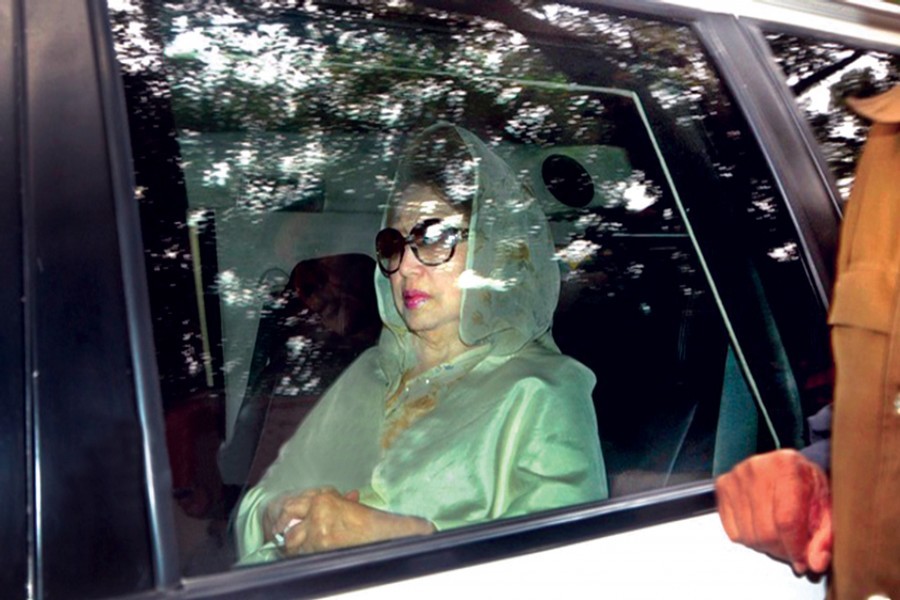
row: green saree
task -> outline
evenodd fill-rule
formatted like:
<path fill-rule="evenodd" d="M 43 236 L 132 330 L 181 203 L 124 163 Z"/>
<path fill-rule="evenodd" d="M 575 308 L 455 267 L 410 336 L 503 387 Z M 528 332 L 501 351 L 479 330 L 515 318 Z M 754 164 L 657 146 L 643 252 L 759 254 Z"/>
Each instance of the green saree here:
<path fill-rule="evenodd" d="M 546 219 L 535 201 L 526 194 L 507 165 L 470 132 L 441 122 L 422 133 L 458 136 L 471 156 L 475 183 L 466 267 L 459 284 L 463 289 L 459 337 L 471 350 L 408 381 L 402 376 L 415 364 L 408 332 L 393 304 L 389 280 L 376 270 L 375 282 L 384 329 L 377 346 L 365 352 L 341 375 L 286 444 L 259 484 L 244 496 L 235 522 L 239 556 L 244 563 L 272 560 L 280 556 L 273 543 L 265 543 L 261 518 L 269 502 L 283 495 L 330 484 L 342 492 L 360 490 L 360 502 L 380 510 L 427 519 L 439 530 L 601 499 L 608 494 L 591 395 L 596 378 L 585 366 L 561 354 L 548 331 L 559 294 L 559 272 Z M 403 189 L 405 165 L 401 165 L 394 190 Z"/>

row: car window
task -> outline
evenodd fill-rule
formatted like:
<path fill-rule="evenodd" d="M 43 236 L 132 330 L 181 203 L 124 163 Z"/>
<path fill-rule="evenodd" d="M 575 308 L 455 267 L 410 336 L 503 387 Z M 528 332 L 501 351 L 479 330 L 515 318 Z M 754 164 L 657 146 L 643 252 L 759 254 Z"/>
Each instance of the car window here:
<path fill-rule="evenodd" d="M 237 502 L 259 479 L 332 383 L 383 334 L 374 287 L 374 244 L 402 154 L 418 133 L 440 121 L 466 128 L 512 169 L 517 185 L 531 191 L 549 223 L 561 284 L 551 332 L 561 351 L 589 368 L 596 380 L 591 397 L 610 495 L 617 497 L 710 478 L 754 451 L 805 443 L 804 417 L 822 405 L 829 366 L 823 311 L 813 292 L 789 215 L 748 128 L 689 26 L 559 4 L 497 11 L 474 5 L 458 13 L 434 8 L 432 2 L 142 3 L 110 2 L 110 15 L 126 94 L 173 482 L 182 570 L 188 576 L 228 569 L 236 559 L 233 528 Z"/>
<path fill-rule="evenodd" d="M 845 102 L 848 97 L 867 97 L 885 91 L 900 82 L 900 54 L 808 36 L 771 32 L 765 35 L 774 57 L 811 128 L 836 182 L 842 202 L 849 197 L 855 166 L 868 131 L 868 122 L 851 111 Z"/>

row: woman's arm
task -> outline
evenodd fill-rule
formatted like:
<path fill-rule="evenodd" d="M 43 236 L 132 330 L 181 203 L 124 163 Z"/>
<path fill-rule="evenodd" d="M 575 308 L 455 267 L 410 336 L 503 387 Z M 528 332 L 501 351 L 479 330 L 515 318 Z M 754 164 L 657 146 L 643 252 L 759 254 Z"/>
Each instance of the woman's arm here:
<path fill-rule="evenodd" d="M 502 516 L 516 516 L 564 506 L 608 498 L 608 488 L 604 463 L 598 437 L 596 419 L 590 394 L 594 380 L 585 369 L 573 361 L 561 370 L 561 378 L 534 378 L 519 382 L 517 409 L 508 420 L 503 442 L 507 475 L 499 492 L 507 498 Z"/>
<path fill-rule="evenodd" d="M 272 504 L 318 486 L 328 485 L 344 489 L 353 489 L 367 484 L 378 453 L 378 444 L 382 406 L 374 395 L 371 401 L 359 401 L 371 395 L 371 380 L 366 374 L 373 372 L 376 354 L 371 350 L 365 352 L 345 371 L 316 405 L 297 431 L 282 447 L 277 458 L 257 485 L 248 491 L 241 501 L 234 527 L 240 563 L 259 562 L 278 559 L 279 555 L 273 543 L 272 530 L 264 524 Z"/>

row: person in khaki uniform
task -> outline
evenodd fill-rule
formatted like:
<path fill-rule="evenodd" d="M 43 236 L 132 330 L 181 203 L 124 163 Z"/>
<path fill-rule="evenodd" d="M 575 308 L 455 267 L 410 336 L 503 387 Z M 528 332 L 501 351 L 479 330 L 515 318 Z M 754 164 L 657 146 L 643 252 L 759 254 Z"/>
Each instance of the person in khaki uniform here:
<path fill-rule="evenodd" d="M 844 218 L 838 260 L 838 271 L 830 314 L 836 372 L 832 450 L 832 501 L 834 541 L 830 596 L 839 600 L 883 596 L 900 600 L 900 85 L 888 92 L 869 99 L 849 101 L 855 111 L 873 121 Z"/>
<path fill-rule="evenodd" d="M 797 573 L 825 573 L 830 567 L 829 596 L 832 600 L 890 598 L 900 600 L 900 85 L 885 93 L 868 99 L 848 101 L 853 109 L 873 122 L 844 218 L 838 261 L 838 272 L 829 319 L 836 367 L 830 487 L 825 469 L 794 450 L 779 450 L 747 459 L 716 481 L 720 517 L 730 539 L 791 563 Z"/>

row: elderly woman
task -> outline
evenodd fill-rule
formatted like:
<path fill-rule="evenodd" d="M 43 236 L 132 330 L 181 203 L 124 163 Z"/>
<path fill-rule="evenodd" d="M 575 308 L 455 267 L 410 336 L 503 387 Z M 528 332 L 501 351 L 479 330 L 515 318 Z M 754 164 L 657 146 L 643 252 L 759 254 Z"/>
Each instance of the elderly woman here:
<path fill-rule="evenodd" d="M 413 535 L 605 498 L 608 492 L 591 397 L 595 378 L 585 366 L 561 354 L 548 331 L 559 294 L 559 272 L 546 219 L 506 164 L 470 132 L 441 122 L 419 135 L 400 168 L 385 216 L 385 228 L 375 237 L 378 266 L 375 283 L 383 329 L 378 345 L 362 354 L 336 381 L 283 449 L 260 483 L 243 497 L 236 523 L 239 555 L 244 563 Z"/>

